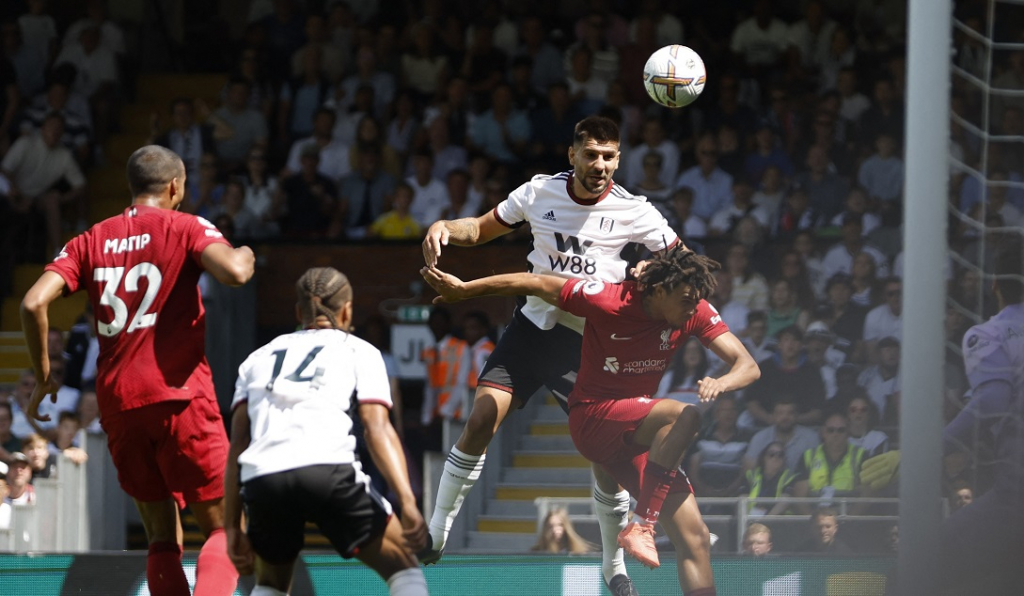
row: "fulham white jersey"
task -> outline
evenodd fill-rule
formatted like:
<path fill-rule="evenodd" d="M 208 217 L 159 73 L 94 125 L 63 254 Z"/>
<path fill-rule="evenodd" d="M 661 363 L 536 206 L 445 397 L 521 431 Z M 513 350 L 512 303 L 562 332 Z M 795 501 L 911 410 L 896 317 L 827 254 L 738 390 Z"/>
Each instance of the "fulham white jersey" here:
<path fill-rule="evenodd" d="M 357 404 L 376 403 L 392 407 L 390 387 L 381 352 L 366 341 L 337 329 L 312 329 L 282 335 L 251 354 L 240 366 L 232 408 L 247 406 L 250 419 L 251 444 L 239 457 L 242 482 L 256 477 L 312 465 L 354 463 L 356 439 L 352 432 L 353 422 L 348 413 Z"/>
<path fill-rule="evenodd" d="M 531 272 L 615 283 L 624 281 L 628 264 L 622 253 L 629 243 L 641 244 L 653 252 L 663 250 L 677 243 L 678 238 L 659 211 L 642 196 L 634 195 L 612 181 L 602 195 L 595 199 L 579 199 L 573 192 L 573 173 L 569 171 L 554 175 L 537 175 L 514 191 L 493 209 L 497 220 L 505 226 L 514 227 L 530 222 L 534 246 L 528 257 Z M 522 311 L 540 329 L 551 329 L 557 322 L 582 333 L 584 325 L 583 319 L 565 312 L 535 297 L 528 297 Z"/>

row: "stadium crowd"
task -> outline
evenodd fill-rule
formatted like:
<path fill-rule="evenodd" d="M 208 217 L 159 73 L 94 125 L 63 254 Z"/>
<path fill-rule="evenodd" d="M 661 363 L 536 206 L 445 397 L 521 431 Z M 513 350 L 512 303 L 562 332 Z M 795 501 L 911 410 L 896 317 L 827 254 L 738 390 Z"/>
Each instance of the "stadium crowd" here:
<path fill-rule="evenodd" d="M 687 461 L 698 496 L 832 496 L 872 494 L 859 484 L 859 462 L 898 445 L 903 258 L 901 253 L 906 15 L 902 0 L 761 0 L 684 4 L 664 0 L 559 2 L 252 0 L 241 38 L 191 50 L 194 71 L 218 65 L 229 75 L 217 106 L 196 97 L 169 98 L 166 112 L 152 115 L 151 141 L 174 150 L 186 164 L 189 195 L 181 209 L 206 217 L 234 241 L 419 241 L 431 222 L 486 213 L 529 176 L 564 171 L 574 123 L 590 114 L 608 116 L 621 126 L 621 158 L 615 182 L 653 202 L 688 246 L 722 261 L 713 305 L 761 366 L 762 378 L 742 394 L 717 400 Z M 0 64 L 0 294 L 10 286 L 10 268 L 16 262 L 42 262 L 59 250 L 62 236 L 89 226 L 85 171 L 104 162 L 103 142 L 118 130 L 117 108 L 133 95 L 124 76 L 136 69 L 120 25 L 107 17 L 103 0 L 89 0 L 78 15 L 52 13 L 52 1 L 4 2 Z M 968 384 L 958 350 L 972 311 L 985 318 L 995 311 L 977 271 L 989 271 L 1002 227 L 1023 224 L 1024 192 L 954 168 L 948 199 L 964 217 L 951 217 L 949 242 L 962 258 L 950 261 L 948 310 L 946 395 L 936 397 L 952 420 Z M 33 378 L 30 371 L 0 404 L 0 457 L 7 465 L 8 503 L 28 498 L 18 471 L 28 463 L 35 478 L 49 468 L 31 455 L 37 444 L 72 455 L 76 429 L 99 430 L 89 373 L 95 375 L 93 326 L 85 318 L 67 341 L 55 330 L 49 357 L 67 375 L 49 427 L 24 416 Z M 708 85 L 696 104 L 672 111 L 654 104 L 644 91 L 642 69 L 651 51 L 680 42 L 700 52 L 708 69 Z M 1022 145 L 983 141 L 954 119 L 950 153 L 992 181 L 1024 181 Z M 993 134 L 1024 135 L 1024 97 L 1003 97 L 986 107 L 981 95 L 959 82 L 953 88 L 953 111 L 974 123 L 987 108 Z M 722 368 L 714 355 L 695 342 L 678 351 L 658 394 L 695 403 L 697 380 Z M 1024 51 L 994 54 L 992 80 L 996 87 L 1024 90 Z M 962 459 L 952 458 L 946 468 L 950 497 L 985 489 Z M 981 73 L 986 59 L 973 36 L 957 33 L 955 62 L 968 72 Z M 457 348 L 476 359 L 486 320 L 475 314 L 454 328 L 471 342 Z M 455 399 L 446 409 L 438 385 L 420 422 L 459 414 Z M 985 2 L 957 2 L 958 17 L 982 29 Z M 1024 41 L 1023 18 L 996 22 L 1005 39 Z M 750 514 L 812 511 L 754 502 Z M 439 352 L 455 339 L 448 328 L 436 331 Z M 524 241 L 521 229 L 500 241 Z M 466 394 L 474 375 L 462 375 Z"/>

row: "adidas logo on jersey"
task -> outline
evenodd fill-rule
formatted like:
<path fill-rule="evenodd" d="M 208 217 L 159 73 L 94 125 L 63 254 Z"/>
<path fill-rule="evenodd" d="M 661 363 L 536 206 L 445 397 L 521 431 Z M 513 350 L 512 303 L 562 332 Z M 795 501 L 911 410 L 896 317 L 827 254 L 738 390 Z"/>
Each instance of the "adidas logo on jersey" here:
<path fill-rule="evenodd" d="M 542 217 L 542 219 L 552 221 L 557 221 L 554 213 L 553 210 L 546 212 Z"/>

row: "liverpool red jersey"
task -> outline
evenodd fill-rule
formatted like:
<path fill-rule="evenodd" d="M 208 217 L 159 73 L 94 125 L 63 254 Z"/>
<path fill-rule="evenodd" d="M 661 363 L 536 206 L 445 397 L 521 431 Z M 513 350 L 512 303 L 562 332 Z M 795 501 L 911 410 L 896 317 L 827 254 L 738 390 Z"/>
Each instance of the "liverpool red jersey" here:
<path fill-rule="evenodd" d="M 649 397 L 654 394 L 675 350 L 691 336 L 698 337 L 705 347 L 729 329 L 713 307 L 704 300 L 699 302 L 694 315 L 681 330 L 664 321 L 654 320 L 644 310 L 641 293 L 634 282 L 608 283 L 597 281 L 569 280 L 562 287 L 559 300 L 561 309 L 586 319 L 580 367 L 574 389 L 569 397 L 569 404 L 638 397 Z"/>
<path fill-rule="evenodd" d="M 197 283 L 202 272 L 201 252 L 213 243 L 228 244 L 216 227 L 204 219 L 175 211 L 146 206 L 132 206 L 120 215 L 103 221 L 69 242 L 46 270 L 59 274 L 65 281 L 67 294 L 85 289 L 94 310 L 99 344 L 96 387 L 101 413 L 107 415 L 165 400 L 184 400 L 199 396 L 215 399 L 211 375 L 205 356 L 205 316 Z"/>

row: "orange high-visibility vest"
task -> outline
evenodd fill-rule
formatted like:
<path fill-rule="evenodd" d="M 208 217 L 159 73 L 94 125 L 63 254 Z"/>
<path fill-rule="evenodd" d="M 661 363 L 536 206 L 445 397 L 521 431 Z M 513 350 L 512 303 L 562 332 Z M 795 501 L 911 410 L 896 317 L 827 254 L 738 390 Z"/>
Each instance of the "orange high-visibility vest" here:
<path fill-rule="evenodd" d="M 469 389 L 475 390 L 478 384 L 478 378 L 489 355 L 493 352 L 495 345 L 489 338 L 485 337 L 477 341 L 471 348 L 472 352 L 471 357 L 471 368 L 468 380 Z"/>
<path fill-rule="evenodd" d="M 423 359 L 427 369 L 427 377 L 428 386 L 435 391 L 436 399 L 433 410 L 433 417 L 439 416 L 441 408 L 451 396 L 454 388 L 460 384 L 465 384 L 469 370 L 462 368 L 471 364 L 463 364 L 469 357 L 469 345 L 464 340 L 448 335 L 434 346 L 429 347 L 424 350 Z M 461 419 L 463 415 L 460 406 L 454 415 L 455 419 Z"/>

